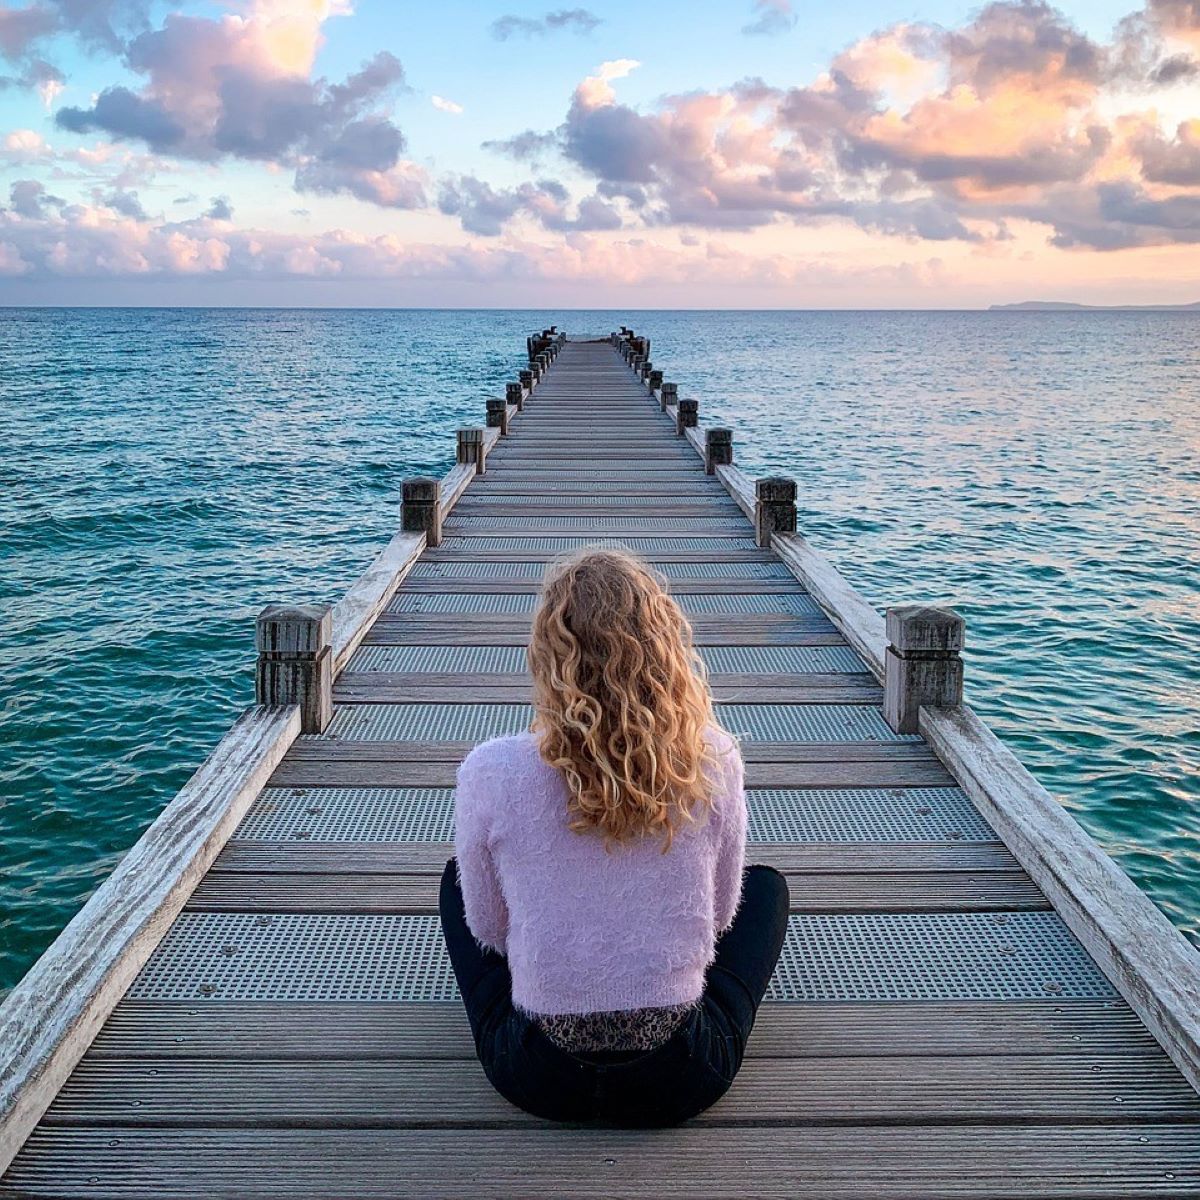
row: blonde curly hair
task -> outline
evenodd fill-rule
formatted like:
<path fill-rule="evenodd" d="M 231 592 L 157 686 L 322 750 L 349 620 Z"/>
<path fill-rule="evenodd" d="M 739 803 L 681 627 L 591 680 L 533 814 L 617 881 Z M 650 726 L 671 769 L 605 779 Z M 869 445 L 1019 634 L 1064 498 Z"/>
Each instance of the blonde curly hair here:
<path fill-rule="evenodd" d="M 715 756 L 709 733 L 715 721 L 703 663 L 693 647 L 691 626 L 652 568 L 626 551 L 588 547 L 549 566 L 533 622 L 528 658 L 533 680 L 534 725 L 542 760 L 563 772 L 569 788 L 569 827 L 578 832 L 599 831 L 609 843 L 649 835 L 662 836 L 665 853 L 680 825 L 711 809 Z"/>

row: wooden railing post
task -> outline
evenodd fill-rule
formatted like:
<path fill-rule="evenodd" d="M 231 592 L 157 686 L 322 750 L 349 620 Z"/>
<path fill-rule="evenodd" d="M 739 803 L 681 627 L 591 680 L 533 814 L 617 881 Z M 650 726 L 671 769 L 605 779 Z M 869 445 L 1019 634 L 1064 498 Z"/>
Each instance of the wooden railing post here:
<path fill-rule="evenodd" d="M 640 378 L 644 381 L 647 381 L 653 370 L 653 364 L 649 359 L 645 359 L 642 363 L 639 369 Z"/>
<path fill-rule="evenodd" d="M 508 403 L 505 397 L 488 397 L 486 403 L 486 423 L 488 428 L 498 428 L 502 437 L 508 433 Z"/>
<path fill-rule="evenodd" d="M 404 532 L 425 533 L 427 545 L 431 547 L 439 545 L 441 540 L 442 522 L 440 502 L 440 480 L 429 477 L 416 477 L 404 481 L 402 485 L 402 502 L 401 525 Z"/>
<path fill-rule="evenodd" d="M 950 609 L 917 605 L 890 607 L 886 613 L 886 633 L 888 644 L 885 656 L 884 718 L 896 733 L 917 733 L 919 726 L 919 712 L 922 707 L 948 707 L 962 704 L 963 664 L 960 655 L 964 640 L 965 622 L 958 613 Z"/>
<path fill-rule="evenodd" d="M 526 389 L 531 391 L 534 385 L 534 377 L 532 369 L 521 369 L 518 374 L 520 384 Z"/>
<path fill-rule="evenodd" d="M 516 405 L 518 412 L 523 411 L 524 402 L 523 389 L 521 382 L 511 383 L 506 383 L 506 404 Z"/>
<path fill-rule="evenodd" d="M 685 430 L 689 428 L 696 428 L 698 424 L 698 400 L 686 398 L 678 399 L 676 407 L 676 432 L 678 436 L 684 436 Z"/>
<path fill-rule="evenodd" d="M 269 707 L 297 705 L 301 711 L 301 732 L 308 734 L 323 734 L 332 717 L 332 608 L 328 605 L 300 605 L 268 604 L 258 615 L 256 626 L 256 702 Z"/>
<path fill-rule="evenodd" d="M 733 464 L 733 449 L 732 430 L 724 427 L 709 427 L 705 433 L 705 469 L 707 475 L 714 475 L 717 466 Z"/>
<path fill-rule="evenodd" d="M 457 464 L 475 464 L 477 476 L 486 472 L 486 453 L 484 441 L 484 429 L 479 427 L 468 427 L 457 430 L 456 459 Z"/>
<path fill-rule="evenodd" d="M 677 383 L 667 381 L 663 383 L 660 393 L 660 409 L 665 412 L 668 406 L 677 402 L 678 398 L 678 387 Z"/>
<path fill-rule="evenodd" d="M 755 523 L 756 545 L 769 549 L 774 532 L 795 532 L 797 528 L 797 515 L 796 502 L 797 488 L 794 480 L 786 477 L 767 477 L 755 481 Z"/>

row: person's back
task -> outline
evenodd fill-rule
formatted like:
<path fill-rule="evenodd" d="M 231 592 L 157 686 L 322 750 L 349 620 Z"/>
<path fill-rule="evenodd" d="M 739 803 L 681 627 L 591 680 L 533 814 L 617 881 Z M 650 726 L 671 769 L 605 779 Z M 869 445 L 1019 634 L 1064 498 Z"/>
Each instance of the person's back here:
<path fill-rule="evenodd" d="M 477 746 L 460 768 L 456 798 L 456 854 L 442 880 L 441 909 L 447 944 L 484 1069 L 499 1091 L 524 1109 L 549 1118 L 652 1125 L 673 1123 L 706 1108 L 730 1086 L 782 943 L 787 913 L 787 886 L 777 872 L 759 866 L 743 872 L 746 826 L 741 759 L 735 741 L 717 727 L 687 622 L 650 569 L 626 554 L 592 549 L 550 568 L 533 626 L 529 654 L 536 718 L 531 732 Z"/>

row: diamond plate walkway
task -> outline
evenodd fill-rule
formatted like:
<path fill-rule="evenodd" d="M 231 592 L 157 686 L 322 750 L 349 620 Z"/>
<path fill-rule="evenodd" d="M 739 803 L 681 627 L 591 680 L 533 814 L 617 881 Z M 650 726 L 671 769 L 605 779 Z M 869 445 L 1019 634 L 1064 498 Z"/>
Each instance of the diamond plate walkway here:
<path fill-rule="evenodd" d="M 1106 869 L 1077 833 L 1044 832 L 1067 865 L 1052 863 L 1020 806 L 1042 802 L 986 739 L 926 711 L 920 733 L 896 734 L 883 718 L 878 621 L 794 533 L 755 538 L 761 502 L 736 467 L 705 464 L 723 443 L 696 426 L 693 407 L 638 359 L 629 336 L 599 342 L 542 340 L 544 367 L 489 409 L 490 429 L 460 434 L 459 464 L 436 490 L 408 487 L 405 532 L 333 614 L 304 670 L 333 675 L 331 718 L 319 734 L 279 728 L 269 708 L 248 713 L 241 759 L 203 768 L 191 804 L 166 810 L 159 845 L 100 901 L 120 950 L 85 970 L 51 969 L 5 1011 L 58 1026 L 7 1112 L 26 1106 L 0 1196 L 109 1198 L 688 1197 L 934 1198 L 1200 1196 L 1200 1100 L 1176 1065 L 1190 1066 L 1189 1019 L 1168 993 L 1195 960 L 1125 892 L 1092 902 L 1087 873 Z M 554 1127 L 522 1114 L 493 1093 L 475 1061 L 436 924 L 437 878 L 451 850 L 454 770 L 473 743 L 529 724 L 524 650 L 542 570 L 560 552 L 599 540 L 628 546 L 655 564 L 692 620 L 725 725 L 744 739 L 752 857 L 787 873 L 794 909 L 785 950 L 738 1082 L 717 1106 L 680 1130 L 649 1133 Z M 1112 931 L 1124 921 L 1127 941 L 1145 942 L 1172 978 L 1163 984 Z M 183 828 L 194 847 L 165 869 L 163 844 Z"/>

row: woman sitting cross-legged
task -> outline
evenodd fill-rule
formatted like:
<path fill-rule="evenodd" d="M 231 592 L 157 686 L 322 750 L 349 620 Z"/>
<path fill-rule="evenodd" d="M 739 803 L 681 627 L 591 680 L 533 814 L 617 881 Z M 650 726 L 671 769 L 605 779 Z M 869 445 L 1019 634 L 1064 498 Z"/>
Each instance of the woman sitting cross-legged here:
<path fill-rule="evenodd" d="M 668 1126 L 705 1110 L 731 1086 L 784 939 L 788 909 L 787 882 L 771 867 L 744 867 L 746 823 L 742 760 L 735 740 L 717 726 L 687 619 L 648 567 L 626 553 L 591 548 L 549 568 L 529 645 L 535 715 L 532 731 L 476 746 L 458 770 L 455 854 L 441 879 L 440 908 L 445 938 L 482 1066 L 493 1086 L 512 1103 L 537 1116 L 564 1121 L 600 1120 L 623 1126 Z"/>

